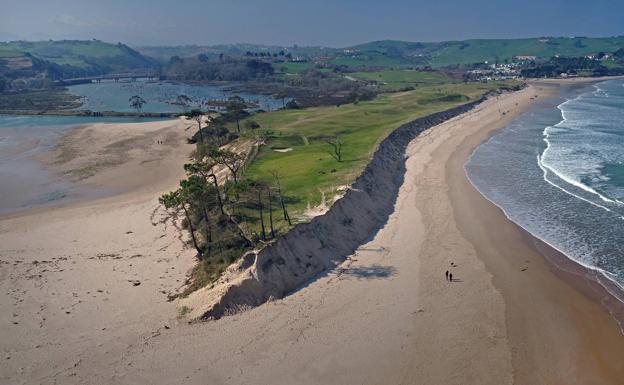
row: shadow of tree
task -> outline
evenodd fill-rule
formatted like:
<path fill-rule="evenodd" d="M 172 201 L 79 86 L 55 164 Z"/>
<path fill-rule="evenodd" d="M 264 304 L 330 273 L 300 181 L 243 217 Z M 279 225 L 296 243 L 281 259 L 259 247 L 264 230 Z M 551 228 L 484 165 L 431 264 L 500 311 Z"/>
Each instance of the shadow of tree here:
<path fill-rule="evenodd" d="M 397 275 L 397 269 L 391 266 L 383 266 L 376 264 L 372 264 L 374 265 L 366 266 L 349 267 L 338 269 L 338 275 L 342 277 L 344 276 L 351 277 L 357 279 L 384 279 L 392 277 Z"/>

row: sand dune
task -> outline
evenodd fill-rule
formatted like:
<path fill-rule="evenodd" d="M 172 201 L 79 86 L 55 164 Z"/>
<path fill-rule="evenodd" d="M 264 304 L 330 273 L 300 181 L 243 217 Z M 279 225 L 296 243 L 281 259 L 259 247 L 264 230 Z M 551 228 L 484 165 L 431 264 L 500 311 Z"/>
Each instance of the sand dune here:
<path fill-rule="evenodd" d="M 166 170 L 157 184 L 107 199 L 0 220 L 0 305 L 2 309 L 0 336 L 4 358 L 0 363 L 0 383 L 128 384 L 530 384 L 620 384 L 623 376 L 624 341 L 615 322 L 602 307 L 557 277 L 536 250 L 535 243 L 473 189 L 462 170 L 466 158 L 475 147 L 531 104 L 533 95 L 547 95 L 546 86 L 538 85 L 487 101 L 474 110 L 431 129 L 413 141 L 407 151 L 406 175 L 393 213 L 383 229 L 339 266 L 287 297 L 217 321 L 187 324 L 177 317 L 175 303 L 167 302 L 165 293 L 181 285 L 192 262 L 192 252 L 185 249 L 176 230 L 157 207 L 157 193 L 175 185 L 187 148 L 172 146 L 170 156 L 164 156 L 158 169 Z M 446 282 L 444 272 L 450 268 L 457 281 Z M 113 178 L 121 170 L 113 166 L 106 173 Z"/>

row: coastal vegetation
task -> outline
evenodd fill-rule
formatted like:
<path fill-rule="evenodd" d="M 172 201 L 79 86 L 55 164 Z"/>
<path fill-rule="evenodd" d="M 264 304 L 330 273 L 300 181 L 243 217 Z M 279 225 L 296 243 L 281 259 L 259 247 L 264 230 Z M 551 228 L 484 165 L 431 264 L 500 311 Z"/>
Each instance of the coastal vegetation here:
<path fill-rule="evenodd" d="M 131 107 L 135 109 L 138 113 L 140 113 L 143 107 L 146 103 L 146 102 L 141 96 L 137 95 L 134 95 L 128 99 Z"/>
<path fill-rule="evenodd" d="M 329 208 L 362 171 L 371 158 L 378 144 L 397 127 L 413 119 L 451 108 L 477 99 L 490 91 L 517 86 L 515 82 L 493 82 L 489 83 L 453 83 L 423 86 L 414 91 L 381 95 L 374 99 L 336 106 L 325 106 L 301 109 L 283 109 L 272 112 L 261 112 L 241 117 L 236 113 L 237 107 L 232 105 L 221 114 L 206 116 L 198 120 L 198 131 L 192 136 L 196 149 L 193 161 L 186 165 L 187 178 L 181 181 L 178 189 L 162 196 L 160 202 L 176 216 L 180 216 L 183 226 L 191 233 L 190 242 L 197 252 L 199 260 L 189 285 L 183 295 L 215 281 L 227 267 L 247 251 L 261 248 L 287 232 L 298 223 L 306 222 Z M 190 111 L 186 117 L 197 118 L 202 114 Z"/>
<path fill-rule="evenodd" d="M 269 63 L 255 59 L 241 59 L 221 56 L 218 60 L 212 60 L 207 57 L 202 55 L 188 58 L 182 58 L 175 56 L 171 58 L 163 73 L 169 80 L 211 81 L 246 81 L 267 78 L 274 74 L 274 67 Z"/>
<path fill-rule="evenodd" d="M 39 113 L 46 111 L 52 107 L 57 110 L 70 110 L 79 107 L 81 104 L 78 97 L 67 92 L 62 88 L 55 88 L 53 89 L 24 91 L 16 93 L 0 93 L 0 112 L 7 113 L 14 111 L 35 111 Z"/>

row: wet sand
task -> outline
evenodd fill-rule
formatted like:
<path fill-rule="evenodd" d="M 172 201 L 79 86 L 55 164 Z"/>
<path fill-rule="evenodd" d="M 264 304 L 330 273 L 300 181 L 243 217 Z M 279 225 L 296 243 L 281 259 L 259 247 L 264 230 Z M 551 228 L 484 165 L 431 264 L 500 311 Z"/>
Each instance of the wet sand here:
<path fill-rule="evenodd" d="M 180 240 L 181 235 L 157 205 L 157 195 L 176 185 L 188 148 L 181 148 L 182 136 L 160 160 L 160 164 L 128 193 L 92 202 L 0 220 L 0 305 L 2 309 L 0 336 L 3 358 L 0 362 L 0 383 L 126 384 L 318 384 L 618 384 L 624 376 L 624 340 L 614 319 L 598 302 L 578 290 L 560 277 L 542 255 L 543 246 L 505 218 L 502 212 L 480 195 L 468 181 L 462 167 L 473 149 L 531 105 L 534 95 L 547 96 L 550 92 L 545 85 L 539 85 L 487 101 L 474 110 L 433 128 L 413 141 L 408 149 L 407 170 L 393 213 L 384 227 L 337 269 L 313 281 L 288 297 L 215 321 L 188 324 L 165 294 L 183 285 L 186 271 L 193 265 L 192 252 Z M 92 183 L 117 184 L 122 169 L 117 165 L 97 172 Z M 127 159 L 129 184 L 147 166 L 136 156 Z M 112 138 L 95 135 L 81 138 L 98 148 Z M 444 271 L 453 271 L 455 282 L 447 282 Z M 150 145 L 143 159 L 150 159 Z M 170 132 L 185 132 L 171 127 Z"/>
<path fill-rule="evenodd" d="M 89 380 L 72 378 L 83 362 L 95 364 L 98 370 L 106 370 L 111 361 L 119 358 L 116 349 L 141 340 L 141 336 L 153 334 L 178 315 L 175 304 L 167 301 L 168 295 L 177 292 L 185 283 L 187 270 L 194 264 L 193 253 L 184 246 L 180 233 L 157 202 L 160 193 L 173 189 L 185 173 L 182 168 L 194 146 L 185 144 L 188 133 L 185 122 L 175 120 L 143 123 L 97 124 L 77 128 L 66 135 L 58 149 L 39 157 L 53 170 L 70 176 L 79 188 L 108 189 L 114 196 L 38 208 L 0 217 L 0 324 L 0 383 L 22 384 L 39 383 L 94 383 Z"/>

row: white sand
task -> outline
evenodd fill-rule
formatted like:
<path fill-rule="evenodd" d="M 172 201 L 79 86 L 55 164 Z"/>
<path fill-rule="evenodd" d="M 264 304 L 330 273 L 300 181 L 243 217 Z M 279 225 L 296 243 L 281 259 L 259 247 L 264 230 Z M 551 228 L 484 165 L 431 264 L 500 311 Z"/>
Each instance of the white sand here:
<path fill-rule="evenodd" d="M 157 193 L 174 186 L 187 149 L 173 145 L 157 169 L 165 170 L 160 183 L 109 199 L 0 221 L 0 305 L 2 309 L 0 339 L 5 357 L 0 363 L 0 383 L 126 384 L 522 384 L 621 384 L 624 352 L 617 325 L 602 308 L 557 278 L 526 241 L 526 237 L 470 186 L 463 173 L 463 164 L 470 151 L 532 102 L 531 96 L 540 91 L 536 87 L 489 101 L 470 112 L 430 130 L 410 144 L 406 176 L 395 210 L 385 227 L 336 271 L 328 273 L 288 297 L 218 321 L 188 325 L 176 321 L 176 309 L 160 291 L 168 292 L 181 285 L 192 262 L 192 251 L 183 248 L 172 225 L 158 222 L 165 217 L 156 202 Z M 453 260 L 459 267 L 452 269 L 458 282 L 445 282 L 444 272 Z M 517 264 L 530 264 L 529 272 L 521 272 Z M 122 170 L 112 167 L 111 176 Z M 511 112 L 501 116 L 499 109 Z"/>

